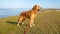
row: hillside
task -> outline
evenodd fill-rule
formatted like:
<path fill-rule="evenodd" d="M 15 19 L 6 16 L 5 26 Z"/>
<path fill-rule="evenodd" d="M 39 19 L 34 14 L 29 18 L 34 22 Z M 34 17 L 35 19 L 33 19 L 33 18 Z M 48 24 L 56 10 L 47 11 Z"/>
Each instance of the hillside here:
<path fill-rule="evenodd" d="M 35 26 L 30 28 L 29 29 L 27 33 L 28 34 L 60 34 L 60 12 L 58 11 L 57 11 L 53 10 L 55 11 L 51 10 L 52 11 L 48 10 L 46 11 L 40 12 L 38 13 L 36 18 L 35 19 Z M 16 26 L 17 22 L 18 16 L 10 16 L 12 17 L 0 18 L 0 34 L 23 34 L 25 29 L 26 29 L 28 20 L 27 18 L 24 22 L 25 24 L 24 25 L 20 25 L 19 27 Z"/>

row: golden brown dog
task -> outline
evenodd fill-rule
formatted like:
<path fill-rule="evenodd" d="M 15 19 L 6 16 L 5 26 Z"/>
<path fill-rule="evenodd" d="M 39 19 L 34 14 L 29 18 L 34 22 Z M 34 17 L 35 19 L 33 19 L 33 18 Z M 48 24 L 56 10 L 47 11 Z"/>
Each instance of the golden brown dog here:
<path fill-rule="evenodd" d="M 31 10 L 24 12 L 21 13 L 19 17 L 17 26 L 19 26 L 19 23 L 23 22 L 27 17 L 29 20 L 29 25 L 30 27 L 34 26 L 34 19 L 38 10 L 39 12 L 41 8 L 39 5 L 34 5 L 34 6 Z"/>

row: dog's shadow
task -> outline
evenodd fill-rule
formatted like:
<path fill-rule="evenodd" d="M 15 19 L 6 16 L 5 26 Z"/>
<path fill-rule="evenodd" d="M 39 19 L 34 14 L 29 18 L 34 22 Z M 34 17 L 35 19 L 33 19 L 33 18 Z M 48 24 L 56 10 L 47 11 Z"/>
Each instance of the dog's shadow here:
<path fill-rule="evenodd" d="M 14 24 L 12 25 L 17 25 L 17 22 L 15 21 L 8 21 L 5 23 Z M 22 25 L 22 23 L 18 24 L 21 25 Z"/>
<path fill-rule="evenodd" d="M 17 23 L 18 22 L 11 21 L 9 21 L 5 22 L 11 24 L 16 25 Z"/>

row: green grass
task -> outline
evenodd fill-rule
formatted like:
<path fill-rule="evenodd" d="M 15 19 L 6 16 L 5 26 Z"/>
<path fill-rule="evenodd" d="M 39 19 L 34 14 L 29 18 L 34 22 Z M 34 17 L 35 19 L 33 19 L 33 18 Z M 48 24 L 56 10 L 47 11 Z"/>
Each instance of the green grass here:
<path fill-rule="evenodd" d="M 60 12 L 56 11 L 44 11 L 46 12 L 42 12 L 38 13 L 36 18 L 35 19 L 35 26 L 33 27 L 29 27 L 27 34 L 60 34 Z M 24 22 L 25 24 L 24 25 L 20 25 L 19 27 L 16 26 L 18 18 L 18 16 L 10 16 L 12 17 L 0 18 L 0 34 L 23 34 L 25 29 L 26 29 L 28 21 L 28 20 L 27 18 Z"/>

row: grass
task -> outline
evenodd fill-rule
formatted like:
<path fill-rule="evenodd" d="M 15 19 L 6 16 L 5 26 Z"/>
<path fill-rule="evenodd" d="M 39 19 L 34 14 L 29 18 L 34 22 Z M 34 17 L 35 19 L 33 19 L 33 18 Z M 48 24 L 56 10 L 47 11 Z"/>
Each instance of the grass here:
<path fill-rule="evenodd" d="M 30 28 L 30 26 L 27 33 L 28 34 L 60 34 L 60 12 L 56 11 L 46 11 L 38 13 L 37 12 L 37 17 L 35 19 L 35 26 Z M 12 17 L 0 18 L 0 34 L 23 34 L 25 29 L 26 29 L 28 21 L 28 20 L 27 18 L 24 22 L 25 24 L 24 25 L 20 25 L 19 27 L 16 26 L 18 18 L 18 16 L 10 16 Z"/>

